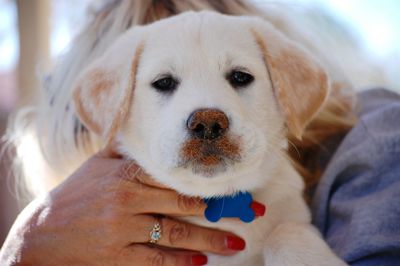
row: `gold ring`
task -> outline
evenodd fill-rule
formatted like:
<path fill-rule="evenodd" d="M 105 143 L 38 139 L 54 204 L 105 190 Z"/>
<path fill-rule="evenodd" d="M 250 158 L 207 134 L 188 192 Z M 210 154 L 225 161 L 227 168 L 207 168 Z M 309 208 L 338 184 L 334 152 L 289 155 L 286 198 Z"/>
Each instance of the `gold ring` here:
<path fill-rule="evenodd" d="M 149 242 L 154 244 L 158 242 L 161 238 L 162 237 L 162 233 L 161 226 L 159 222 L 156 222 L 153 227 L 151 231 L 150 232 L 150 238 Z"/>

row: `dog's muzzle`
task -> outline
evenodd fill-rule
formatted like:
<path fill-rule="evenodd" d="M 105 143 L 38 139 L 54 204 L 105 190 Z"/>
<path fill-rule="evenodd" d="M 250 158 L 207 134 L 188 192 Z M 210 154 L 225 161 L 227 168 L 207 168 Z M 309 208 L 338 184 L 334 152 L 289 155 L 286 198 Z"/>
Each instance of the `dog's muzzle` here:
<path fill-rule="evenodd" d="M 240 152 L 239 143 L 232 138 L 229 133 L 229 119 L 222 111 L 214 109 L 199 109 L 192 113 L 187 120 L 187 129 L 190 135 L 188 140 L 183 145 L 181 151 L 181 158 L 180 167 L 191 168 L 193 172 L 208 176 L 212 176 L 218 172 L 225 171 L 228 166 L 237 162 L 240 160 Z"/>

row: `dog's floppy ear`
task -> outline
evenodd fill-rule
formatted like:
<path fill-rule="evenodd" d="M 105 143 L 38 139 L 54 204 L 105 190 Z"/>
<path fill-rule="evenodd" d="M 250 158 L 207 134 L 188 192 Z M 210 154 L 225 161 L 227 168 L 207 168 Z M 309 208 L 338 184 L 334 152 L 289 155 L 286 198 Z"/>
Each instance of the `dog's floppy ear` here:
<path fill-rule="evenodd" d="M 103 138 L 108 144 L 113 138 L 128 114 L 132 100 L 137 68 L 142 48 L 142 44 L 135 47 L 130 46 L 131 51 L 127 52 L 122 49 L 119 50 L 115 48 L 108 52 L 88 66 L 82 73 L 75 84 L 73 94 L 73 101 L 77 114 L 82 122 L 87 128 Z"/>
<path fill-rule="evenodd" d="M 300 139 L 304 130 L 307 125 L 322 107 L 329 93 L 329 82 L 326 73 L 312 55 L 304 49 L 279 32 L 266 22 L 262 22 L 251 30 L 260 49 L 261 49 L 278 104 L 284 116 L 288 130 L 296 138 Z"/>

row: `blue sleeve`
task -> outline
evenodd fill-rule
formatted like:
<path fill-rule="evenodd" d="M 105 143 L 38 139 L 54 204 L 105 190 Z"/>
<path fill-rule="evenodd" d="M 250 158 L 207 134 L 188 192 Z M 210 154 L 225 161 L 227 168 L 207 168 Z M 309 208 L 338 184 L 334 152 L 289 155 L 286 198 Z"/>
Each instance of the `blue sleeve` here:
<path fill-rule="evenodd" d="M 399 95 L 383 90 L 373 90 L 363 94 L 360 98 L 364 104 L 357 124 L 348 134 L 340 145 L 327 167 L 316 190 L 312 203 L 313 221 L 333 250 L 348 263 L 355 266 L 361 266 L 400 265 L 400 99 Z"/>

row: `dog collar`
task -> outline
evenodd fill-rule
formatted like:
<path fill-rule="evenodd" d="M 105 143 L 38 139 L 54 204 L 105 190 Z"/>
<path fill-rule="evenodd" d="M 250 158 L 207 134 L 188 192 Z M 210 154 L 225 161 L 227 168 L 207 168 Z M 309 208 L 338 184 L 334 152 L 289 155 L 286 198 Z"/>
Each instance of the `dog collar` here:
<path fill-rule="evenodd" d="M 252 195 L 248 192 L 239 192 L 239 193 L 232 195 L 220 197 L 206 198 L 204 200 L 207 205 L 207 207 L 204 213 L 207 220 L 211 222 L 217 222 L 220 218 L 224 217 L 237 218 L 244 222 L 249 223 L 253 221 L 255 217 L 255 213 L 251 207 L 251 204 L 253 201 Z"/>

